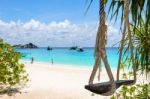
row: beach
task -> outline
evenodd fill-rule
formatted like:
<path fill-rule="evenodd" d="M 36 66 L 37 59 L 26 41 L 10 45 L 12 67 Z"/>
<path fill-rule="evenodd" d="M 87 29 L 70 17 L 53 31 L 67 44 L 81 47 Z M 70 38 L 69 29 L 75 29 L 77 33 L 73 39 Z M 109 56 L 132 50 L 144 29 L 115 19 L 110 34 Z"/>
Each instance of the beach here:
<path fill-rule="evenodd" d="M 29 75 L 29 78 L 30 80 L 25 87 L 21 89 L 19 93 L 13 94 L 15 95 L 10 96 L 6 94 L 4 95 L 0 95 L 0 99 L 99 99 L 108 99 L 110 98 L 105 96 L 105 97 L 98 95 L 94 94 L 94 97 L 91 92 L 90 92 L 83 87 L 87 84 L 88 84 L 88 80 L 91 73 L 92 69 L 91 67 L 77 67 L 69 65 L 56 64 L 46 63 L 35 62 L 32 64 L 28 61 L 20 61 L 25 64 L 25 66 L 26 70 Z M 101 75 L 101 81 L 108 81 L 108 77 L 104 68 L 102 68 Z M 112 70 L 114 76 L 114 78 L 116 74 L 116 70 Z M 94 82 L 97 82 L 97 78 L 96 77 Z M 139 79 L 142 80 L 142 78 Z"/>
<path fill-rule="evenodd" d="M 8 96 L 7 94 L 3 95 L 0 96 L 1 99 L 96 99 L 98 98 L 103 99 L 107 99 L 106 97 L 100 96 L 95 94 L 94 96 L 90 95 L 93 94 L 85 89 L 84 90 L 84 85 L 88 84 L 88 81 L 92 68 L 84 67 L 74 67 L 70 65 L 66 65 L 54 64 L 53 65 L 49 63 L 37 63 L 31 64 L 31 63 L 27 61 L 22 63 L 26 64 L 25 65 L 26 70 L 29 75 L 29 77 L 30 81 L 28 82 L 26 87 L 21 89 L 20 91 L 22 92 L 18 93 L 17 93 L 12 96 Z M 104 79 L 107 80 L 107 75 L 105 71 L 103 70 L 104 72 L 100 73 L 102 74 L 102 78 L 100 79 Z"/>

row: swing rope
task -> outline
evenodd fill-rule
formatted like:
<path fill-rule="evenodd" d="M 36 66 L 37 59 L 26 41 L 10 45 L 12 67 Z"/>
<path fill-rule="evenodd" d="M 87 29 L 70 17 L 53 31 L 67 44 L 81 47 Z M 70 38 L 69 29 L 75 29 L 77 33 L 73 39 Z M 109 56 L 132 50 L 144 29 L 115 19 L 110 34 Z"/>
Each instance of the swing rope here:
<path fill-rule="evenodd" d="M 100 5 L 100 13 L 99 11 L 100 18 L 99 25 L 96 38 L 95 53 L 94 51 L 95 62 L 92 73 L 91 74 L 89 81 L 89 85 L 86 85 L 85 88 L 95 93 L 107 96 L 114 94 L 114 93 L 118 87 L 119 88 L 122 85 L 130 85 L 135 83 L 136 81 L 136 68 L 134 64 L 134 59 L 133 46 L 132 42 L 131 33 L 129 25 L 129 17 L 128 19 L 129 13 L 129 1 L 127 0 L 124 1 L 124 6 L 125 4 L 124 11 L 124 27 L 122 39 L 121 43 L 121 47 L 119 55 L 118 67 L 117 72 L 117 81 L 115 81 L 110 67 L 107 59 L 106 50 L 106 46 L 105 48 L 106 42 L 106 38 L 107 27 L 105 23 L 105 17 L 104 4 L 104 0 L 101 0 L 99 1 Z M 132 63 L 134 74 L 134 80 L 119 80 L 119 72 L 120 68 L 121 58 L 125 35 L 126 30 L 128 30 L 129 48 L 130 48 Z M 101 60 L 102 60 L 106 69 L 107 75 L 108 73 L 109 80 L 108 82 L 93 84 L 93 81 L 97 70 L 100 65 L 101 67 Z M 127 25 L 127 29 L 126 27 Z M 100 73 L 99 74 L 100 76 Z"/>

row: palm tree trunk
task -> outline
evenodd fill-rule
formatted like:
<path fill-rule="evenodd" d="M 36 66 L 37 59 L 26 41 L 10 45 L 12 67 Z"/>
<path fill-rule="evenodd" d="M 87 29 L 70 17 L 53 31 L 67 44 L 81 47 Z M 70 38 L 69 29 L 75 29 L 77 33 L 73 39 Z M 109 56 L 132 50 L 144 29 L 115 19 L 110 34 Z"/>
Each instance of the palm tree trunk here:
<path fill-rule="evenodd" d="M 129 18 L 129 1 L 127 0 L 125 0 L 125 20 L 128 31 L 129 45 L 131 56 L 132 64 L 134 75 L 134 79 L 136 83 L 136 68 L 134 60 L 134 55 L 133 48 L 132 37 L 130 29 Z"/>

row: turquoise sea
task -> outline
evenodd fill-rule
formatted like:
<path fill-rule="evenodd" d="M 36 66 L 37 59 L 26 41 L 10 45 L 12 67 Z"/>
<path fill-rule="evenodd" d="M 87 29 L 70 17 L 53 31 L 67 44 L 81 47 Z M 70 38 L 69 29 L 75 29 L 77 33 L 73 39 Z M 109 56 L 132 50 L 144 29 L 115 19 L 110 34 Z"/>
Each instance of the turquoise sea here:
<path fill-rule="evenodd" d="M 53 50 L 49 51 L 47 51 L 47 48 L 30 49 L 21 49 L 17 48 L 19 49 L 14 49 L 18 52 L 19 52 L 23 53 L 25 57 L 22 57 L 22 60 L 31 60 L 32 57 L 34 57 L 34 60 L 38 62 L 47 62 L 51 63 L 52 58 L 54 62 L 54 64 L 66 64 L 70 65 L 69 64 L 77 66 L 93 66 L 94 62 L 94 58 L 93 54 L 94 52 L 94 48 L 84 48 L 84 52 L 78 52 L 75 50 L 69 50 L 69 48 L 53 48 Z M 118 51 L 118 48 L 107 48 L 107 54 L 108 60 L 111 66 L 115 68 L 117 66 L 118 54 L 117 55 Z"/>

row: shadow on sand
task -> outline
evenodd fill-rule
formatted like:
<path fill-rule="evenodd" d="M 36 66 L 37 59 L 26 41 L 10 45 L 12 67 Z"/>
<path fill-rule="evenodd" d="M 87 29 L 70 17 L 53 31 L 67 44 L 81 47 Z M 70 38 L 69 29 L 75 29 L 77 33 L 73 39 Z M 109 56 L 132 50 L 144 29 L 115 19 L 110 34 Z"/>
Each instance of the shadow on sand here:
<path fill-rule="evenodd" d="M 22 94 L 20 93 L 22 92 L 18 90 L 20 90 L 20 88 L 11 88 L 10 87 L 3 89 L 4 88 L 1 89 L 0 87 L 0 96 L 6 94 L 9 96 L 12 96 L 18 93 Z"/>
<path fill-rule="evenodd" d="M 15 88 L 9 87 L 5 87 L 5 88 L 2 86 L 0 86 L 0 97 L 4 96 L 2 95 L 15 96 L 15 94 L 19 94 L 17 93 L 22 94 L 21 89 L 20 87 L 13 87 Z"/>

